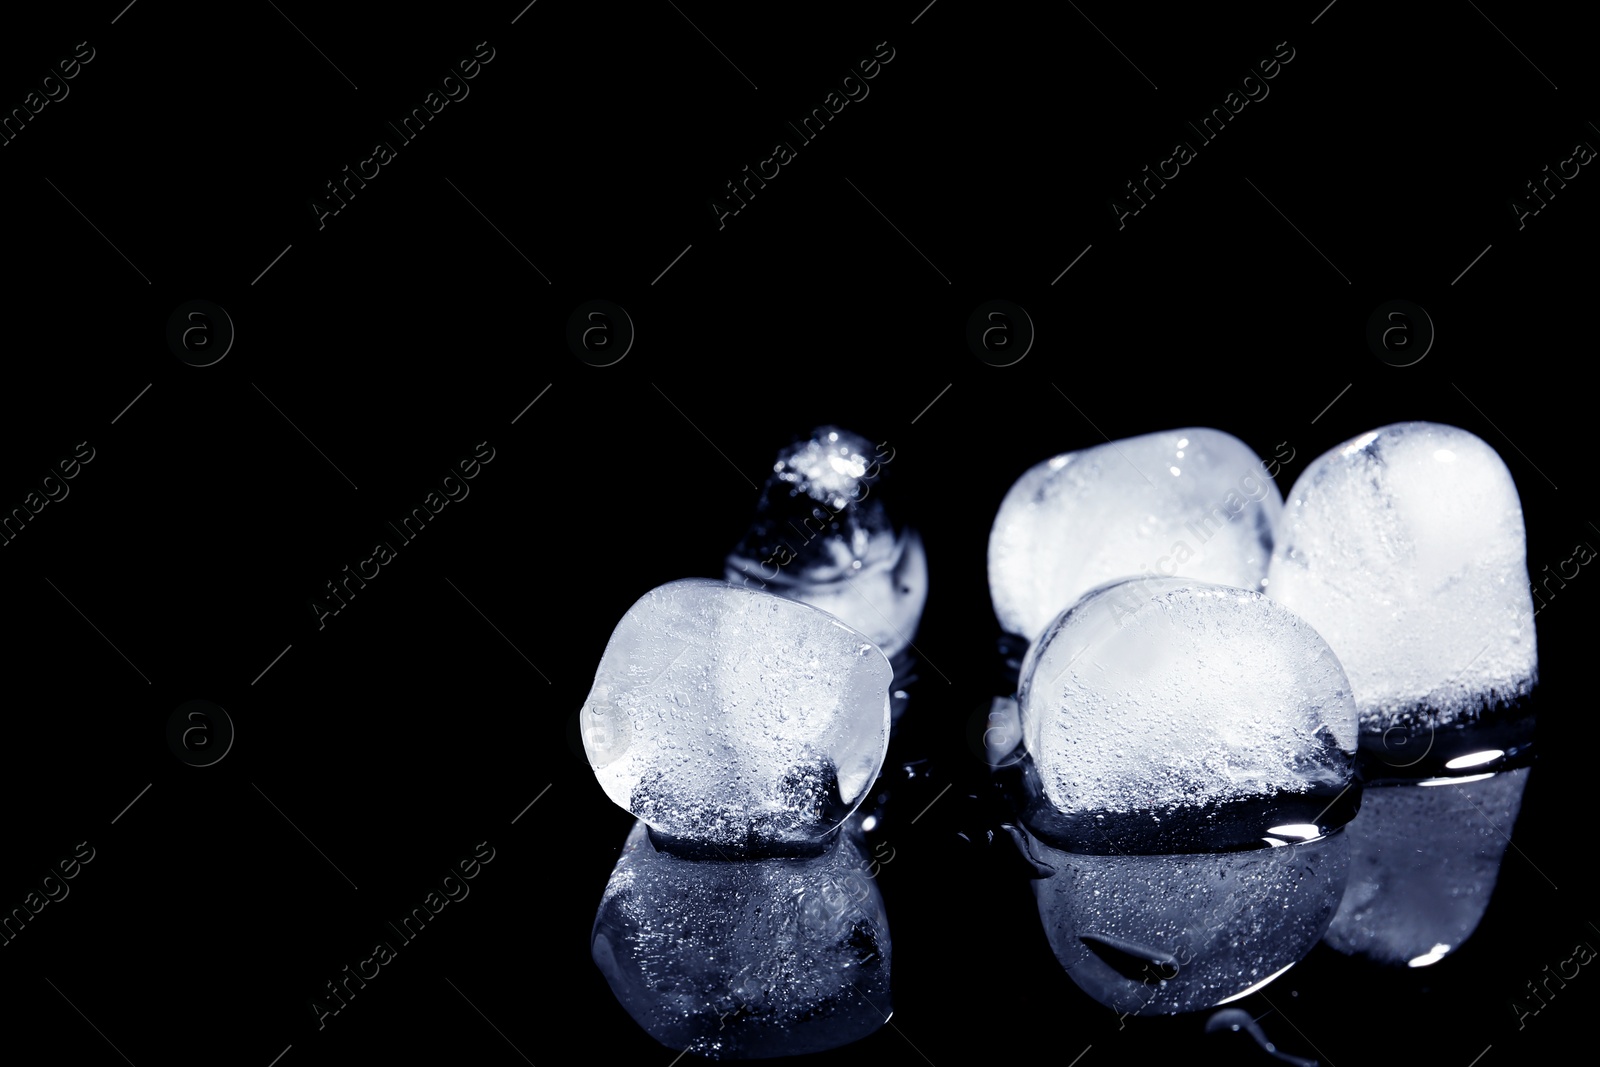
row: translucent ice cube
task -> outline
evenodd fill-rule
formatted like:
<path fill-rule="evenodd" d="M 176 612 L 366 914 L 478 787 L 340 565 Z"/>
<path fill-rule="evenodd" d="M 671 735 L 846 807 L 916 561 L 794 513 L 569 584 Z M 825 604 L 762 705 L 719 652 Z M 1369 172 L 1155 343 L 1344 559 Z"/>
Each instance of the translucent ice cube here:
<path fill-rule="evenodd" d="M 868 639 L 828 613 L 796 601 L 714 580 L 688 579 L 658 587 L 637 601 L 616 626 L 580 716 L 586 753 L 605 794 L 667 838 L 699 841 L 728 856 L 817 842 L 852 812 L 880 771 L 887 751 L 890 663 Z"/>
<path fill-rule="evenodd" d="M 1140 575 L 1175 576 L 1260 590 L 1272 550 L 1275 526 L 1282 509 L 1280 494 L 1260 459 L 1239 439 L 1215 429 L 1189 428 L 1138 436 L 1056 456 L 1027 470 L 1008 491 L 995 518 L 989 542 L 988 573 L 995 612 L 1004 630 L 1031 639 L 1087 590 L 1109 581 Z"/>
<path fill-rule="evenodd" d="M 1164 577 L 1111 583 L 1091 592 L 1047 627 L 1025 657 L 1019 689 L 1023 739 L 1051 804 L 1064 813 L 1154 811 L 1341 787 L 1350 781 L 1357 732 L 1355 704 L 1338 659 L 1310 625 L 1262 594 L 1241 588 Z"/>
<path fill-rule="evenodd" d="M 894 450 L 835 426 L 824 426 L 780 452 L 760 497 L 753 525 L 725 560 L 725 577 L 730 581 L 807 602 L 836 615 L 867 636 L 891 657 L 910 644 L 927 597 L 927 565 L 921 539 L 915 530 L 898 525 L 884 503 L 881 485 L 885 465 L 893 460 Z"/>
<path fill-rule="evenodd" d="M 1495 451 L 1470 432 L 1438 423 L 1408 422 L 1362 434 L 1317 458 L 1292 486 L 1270 572 L 1269 594 L 1310 622 L 1334 648 L 1351 681 L 1365 733 L 1398 727 L 1441 726 L 1527 695 L 1535 682 L 1537 655 L 1521 505 L 1511 475 Z"/>
<path fill-rule="evenodd" d="M 831 1049 L 866 1036 L 882 1026 L 892 1009 L 889 984 L 891 945 L 883 903 L 870 864 L 852 834 L 841 831 L 821 856 L 733 862 L 688 860 L 654 849 L 642 823 L 636 824 L 607 885 L 592 931 L 592 955 L 619 1001 L 645 1030 L 665 1045 L 714 1058 L 754 1058 L 795 1055 Z"/>

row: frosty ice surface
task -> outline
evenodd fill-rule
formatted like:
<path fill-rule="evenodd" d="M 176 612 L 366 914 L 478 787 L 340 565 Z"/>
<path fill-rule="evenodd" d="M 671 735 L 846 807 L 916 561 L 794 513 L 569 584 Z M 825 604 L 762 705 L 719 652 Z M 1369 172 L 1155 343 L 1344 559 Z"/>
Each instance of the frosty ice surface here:
<path fill-rule="evenodd" d="M 1349 815 L 1327 816 L 1351 789 L 1358 722 L 1354 701 L 1336 656 L 1308 624 L 1258 591 L 1184 579 L 1152 578 L 1111 583 L 1091 591 L 1046 627 L 1024 658 L 1018 695 L 1023 755 L 1006 773 L 1019 783 L 1023 846 L 1035 870 L 1034 892 L 1051 948 L 1077 985 L 1102 1003 L 1126 1014 L 1161 1014 L 1204 1009 L 1247 995 L 1294 965 L 1321 939 L 1339 905 L 1351 853 L 1341 824 Z M 990 753 L 994 767 L 1013 762 Z"/>
<path fill-rule="evenodd" d="M 730 856 L 818 841 L 853 811 L 879 772 L 888 747 L 890 665 L 870 640 L 828 613 L 799 602 L 713 580 L 688 579 L 657 587 L 634 604 L 613 631 L 580 716 L 585 750 L 605 794 L 665 836 L 706 842 Z"/>
<path fill-rule="evenodd" d="M 1408 421 L 1357 436 L 1314 460 L 1291 488 L 1269 574 L 1268 594 L 1308 621 L 1334 647 L 1354 690 L 1364 732 L 1442 726 L 1527 696 L 1536 680 L 1537 654 L 1521 506 L 1511 475 L 1495 450 L 1467 431 L 1436 423 Z"/>
<path fill-rule="evenodd" d="M 1142 435 L 1056 456 L 1027 470 L 1007 493 L 996 516 L 989 541 L 988 572 L 996 615 L 1005 631 L 1030 639 L 1087 590 L 1106 582 L 1139 575 L 1174 576 L 1260 589 L 1272 550 L 1282 500 L 1265 464 L 1240 440 L 1216 429 L 1189 428 Z"/>
<path fill-rule="evenodd" d="M 1354 702 L 1339 663 L 1320 636 L 1300 618 L 1262 594 L 1242 588 L 1171 578 L 1117 582 L 1093 591 L 1054 621 L 1032 646 L 1024 662 L 1019 690 L 1023 737 L 1050 800 L 1059 810 L 1115 812 L 1206 805 L 1315 788 L 1340 787 L 1349 780 L 1357 737 Z"/>

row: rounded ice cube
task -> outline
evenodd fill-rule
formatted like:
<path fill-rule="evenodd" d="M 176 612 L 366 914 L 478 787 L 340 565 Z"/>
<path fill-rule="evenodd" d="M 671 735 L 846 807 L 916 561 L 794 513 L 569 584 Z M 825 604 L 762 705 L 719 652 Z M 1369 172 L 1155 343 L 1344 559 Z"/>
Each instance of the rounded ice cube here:
<path fill-rule="evenodd" d="M 665 838 L 705 843 L 728 858 L 818 843 L 856 808 L 880 770 L 888 748 L 891 667 L 881 651 L 860 633 L 826 612 L 800 602 L 715 580 L 687 579 L 657 587 L 631 606 L 611 636 L 580 716 L 585 752 L 606 795 Z"/>
<path fill-rule="evenodd" d="M 779 452 L 760 497 L 752 526 L 724 561 L 727 580 L 809 603 L 832 613 L 866 635 L 891 658 L 910 644 L 929 592 L 926 559 L 919 533 L 899 523 L 885 504 L 881 488 L 885 465 L 893 460 L 894 451 L 837 426 L 823 426 Z"/>
<path fill-rule="evenodd" d="M 1024 741 L 1050 803 L 1064 813 L 1120 813 L 1200 806 L 1318 790 L 1339 790 L 1351 780 L 1357 735 L 1355 704 L 1338 658 L 1310 625 L 1265 595 L 1241 588 L 1166 577 L 1115 582 L 1095 590 L 1057 617 L 1036 641 L 1024 661 L 1018 695 Z"/>
<path fill-rule="evenodd" d="M 1056 615 L 1090 589 L 1109 581 L 1141 575 L 1178 576 L 1260 590 L 1266 572 L 1283 503 L 1265 464 L 1240 439 L 1211 428 L 1186 428 L 1137 436 L 1059 455 L 1027 470 L 1008 491 L 996 515 L 988 546 L 989 583 L 996 616 L 1004 630 L 1032 640 Z"/>
<path fill-rule="evenodd" d="M 1353 687 L 1364 732 L 1441 726 L 1520 699 L 1530 693 L 1536 677 L 1537 654 L 1521 504 L 1510 473 L 1494 449 L 1466 430 L 1438 423 L 1410 422 L 1386 426 L 1351 439 L 1314 460 L 1292 487 L 1269 575 L 1268 594 L 1310 622 L 1335 649 Z"/>

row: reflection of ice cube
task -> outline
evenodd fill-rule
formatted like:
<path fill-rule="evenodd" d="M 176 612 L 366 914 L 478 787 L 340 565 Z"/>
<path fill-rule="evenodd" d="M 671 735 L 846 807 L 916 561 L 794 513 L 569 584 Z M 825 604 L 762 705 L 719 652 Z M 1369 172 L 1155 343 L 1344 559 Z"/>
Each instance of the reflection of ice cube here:
<path fill-rule="evenodd" d="M 585 748 L 599 783 L 610 798 L 668 837 L 703 841 L 730 854 L 818 841 L 856 807 L 883 765 L 888 739 L 890 665 L 877 647 L 833 616 L 802 603 L 717 581 L 692 579 L 662 585 L 635 602 L 613 632 L 580 717 Z"/>
<path fill-rule="evenodd" d="M 1401 785 L 1367 788 L 1359 817 L 1345 828 L 1351 851 L 1350 879 L 1343 903 L 1326 935 L 1327 944 L 1342 952 L 1393 965 L 1429 966 L 1456 949 L 1475 931 L 1489 903 L 1520 807 L 1529 769 L 1521 768 L 1456 785 Z"/>
<path fill-rule="evenodd" d="M 884 466 L 893 460 L 893 450 L 837 427 L 825 426 L 780 452 L 757 505 L 755 521 L 725 561 L 725 576 L 729 581 L 810 603 L 841 618 L 892 657 L 910 643 L 927 597 L 927 566 L 921 539 L 915 530 L 898 525 L 884 504 L 881 484 Z"/>
<path fill-rule="evenodd" d="M 1206 1009 L 1253 992 L 1302 959 L 1323 935 L 1338 906 L 1347 871 L 1349 850 L 1343 829 L 1318 840 L 1250 851 L 1201 855 L 1079 856 L 1031 839 L 1032 859 L 1054 869 L 1053 875 L 1032 882 L 1049 944 L 1074 982 L 1097 1001 L 1119 1012 L 1141 1015 L 1165 1014 Z"/>
<path fill-rule="evenodd" d="M 996 516 L 989 541 L 988 574 L 996 615 L 1005 631 L 1032 639 L 1047 623 L 1089 589 L 1109 581 L 1145 574 L 1172 575 L 1260 590 L 1282 506 L 1277 487 L 1251 449 L 1235 437 L 1213 429 L 1191 428 L 1138 436 L 1064 454 L 1029 468 L 1008 491 Z"/>
<path fill-rule="evenodd" d="M 687 860 L 654 849 L 641 822 L 630 835 L 607 886 L 592 932 L 592 955 L 621 1004 L 652 1037 L 670 1047 L 714 1058 L 761 1058 L 824 1051 L 864 1037 L 882 1026 L 892 1009 L 889 984 L 891 946 L 887 922 L 871 865 L 850 833 L 840 831 L 825 854 L 812 857 L 733 862 Z"/>
<path fill-rule="evenodd" d="M 1342 787 L 1350 778 L 1357 733 L 1355 706 L 1338 660 L 1310 625 L 1264 595 L 1246 589 L 1178 579 L 1150 579 L 1114 583 L 1091 592 L 1047 627 L 1025 657 L 1019 689 L 1023 736 L 1050 802 L 1063 812 L 1116 812 L 1206 805 L 1280 793 Z"/>
<path fill-rule="evenodd" d="M 1364 731 L 1380 732 L 1395 726 L 1438 726 L 1528 694 L 1534 682 L 1537 656 L 1521 506 L 1510 472 L 1492 448 L 1467 431 L 1437 423 L 1411 422 L 1384 427 L 1352 439 L 1315 460 L 1292 487 L 1270 573 L 1269 594 L 1309 621 L 1337 652 L 1354 689 Z"/>

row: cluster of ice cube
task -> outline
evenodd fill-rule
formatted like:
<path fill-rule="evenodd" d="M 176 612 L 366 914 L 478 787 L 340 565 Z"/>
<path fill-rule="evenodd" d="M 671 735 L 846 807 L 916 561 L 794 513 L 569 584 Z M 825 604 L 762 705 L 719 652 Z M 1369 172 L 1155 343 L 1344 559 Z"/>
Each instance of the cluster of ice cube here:
<path fill-rule="evenodd" d="M 1520 503 L 1506 465 L 1482 440 L 1454 427 L 1406 422 L 1361 435 L 1312 462 L 1283 503 L 1264 463 L 1233 436 L 1200 427 L 1150 434 L 1058 456 L 1028 470 L 1004 498 L 989 540 L 989 585 L 1001 628 L 1028 641 L 1014 700 L 998 701 L 982 743 L 1031 791 L 1019 811 L 1040 914 L 1056 955 L 1078 986 L 1121 1013 L 1150 1014 L 1207 1009 L 1265 986 L 1324 938 L 1340 951 L 1419 967 L 1444 957 L 1473 932 L 1492 891 L 1503 845 L 1519 807 L 1527 769 L 1372 789 L 1353 823 L 1357 747 L 1470 724 L 1520 702 L 1533 690 L 1537 664 Z M 591 938 L 595 960 L 629 1013 L 664 1044 L 710 1056 L 759 1057 L 829 1049 L 877 1029 L 889 1008 L 887 921 L 856 836 L 843 823 L 862 801 L 885 760 L 891 720 L 892 654 L 908 647 L 927 595 L 921 540 L 891 519 L 875 489 L 892 451 L 826 426 L 779 454 L 751 528 L 725 562 L 729 581 L 681 580 L 649 592 L 617 624 L 581 714 L 585 750 L 605 794 L 639 818 L 608 885 Z"/>
<path fill-rule="evenodd" d="M 1521 508 L 1510 474 L 1494 450 L 1466 430 L 1417 421 L 1385 427 L 1348 441 L 1312 462 L 1282 504 L 1263 464 L 1238 440 L 1213 430 L 1189 429 L 1146 435 L 1058 456 L 1027 471 L 1005 496 L 988 545 L 991 594 L 1002 629 L 1031 641 L 1019 678 L 1017 729 L 1017 758 L 984 740 L 996 769 L 1019 761 L 1036 796 L 1020 806 L 1037 871 L 1036 895 L 1056 955 L 1082 988 L 1120 1011 L 1151 1013 L 1201 1009 L 1260 985 L 1295 962 L 1323 935 L 1339 950 L 1418 967 L 1441 958 L 1470 934 L 1485 907 L 1509 829 L 1519 806 L 1527 770 L 1373 790 L 1353 824 L 1319 815 L 1262 830 L 1264 852 L 1139 850 L 1137 842 L 1194 841 L 1214 831 L 1220 848 L 1237 850 L 1237 827 L 1293 808 L 1296 793 L 1313 799 L 1350 792 L 1357 747 L 1431 743 L 1433 731 L 1519 705 L 1535 684 L 1537 664 Z M 1084 826 L 1113 847 L 1085 847 Z M 1343 910 L 1338 909 L 1349 869 L 1357 872 Z M 1477 797 L 1477 819 L 1466 819 L 1463 801 Z"/>

